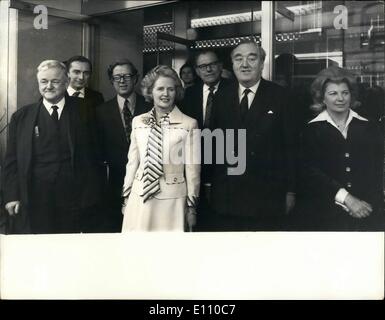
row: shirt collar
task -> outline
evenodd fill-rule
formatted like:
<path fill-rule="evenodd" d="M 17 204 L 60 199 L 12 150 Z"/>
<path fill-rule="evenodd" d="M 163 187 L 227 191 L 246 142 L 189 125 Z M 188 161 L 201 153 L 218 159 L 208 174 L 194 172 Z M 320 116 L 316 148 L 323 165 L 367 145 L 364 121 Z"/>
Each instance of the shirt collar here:
<path fill-rule="evenodd" d="M 82 89 L 78 90 L 76 90 L 70 86 L 68 86 L 67 91 L 69 96 L 72 96 L 75 92 L 79 91 L 77 92 L 80 92 L 80 95 L 77 97 L 83 97 L 84 99 L 85 95 L 85 88 L 83 87 Z"/>
<path fill-rule="evenodd" d="M 338 128 L 334 121 L 333 120 L 330 116 L 326 109 L 323 111 L 316 117 L 310 121 L 308 122 L 310 123 L 324 121 L 326 121 L 335 127 Z M 364 121 L 368 121 L 367 119 L 359 115 L 354 111 L 350 109 L 349 112 L 348 118 L 346 123 L 346 127 L 349 125 L 353 118 L 355 118 Z"/>
<path fill-rule="evenodd" d="M 58 113 L 60 114 L 62 109 L 64 108 L 65 102 L 65 97 L 63 97 L 58 103 L 54 104 L 53 104 L 49 102 L 44 98 L 43 99 L 43 104 L 49 113 L 51 113 L 52 109 L 50 108 L 55 105 L 58 107 Z"/>
<path fill-rule="evenodd" d="M 251 90 L 251 92 L 255 95 L 259 86 L 260 82 L 260 79 L 256 84 L 251 87 L 250 87 L 247 89 Z M 239 82 L 239 88 L 238 92 L 240 97 L 242 97 L 244 90 L 248 88 L 245 87 L 241 84 Z"/>
<path fill-rule="evenodd" d="M 123 97 L 119 95 L 117 95 L 117 99 L 120 110 L 122 111 L 123 109 L 126 98 Z M 126 99 L 128 99 L 130 106 L 135 106 L 136 98 L 135 92 L 134 92 Z"/>
<path fill-rule="evenodd" d="M 206 84 L 204 84 L 203 87 L 203 91 L 208 92 L 209 92 L 209 88 L 212 87 Z M 214 92 L 215 92 L 217 91 L 220 83 L 220 82 L 219 80 L 215 86 L 214 84 L 214 89 L 215 87 Z"/>
<path fill-rule="evenodd" d="M 171 112 L 168 115 L 170 124 L 174 124 L 181 123 L 183 118 L 183 114 L 176 105 L 175 105 Z M 146 113 L 151 116 L 152 111 L 153 109 Z"/>

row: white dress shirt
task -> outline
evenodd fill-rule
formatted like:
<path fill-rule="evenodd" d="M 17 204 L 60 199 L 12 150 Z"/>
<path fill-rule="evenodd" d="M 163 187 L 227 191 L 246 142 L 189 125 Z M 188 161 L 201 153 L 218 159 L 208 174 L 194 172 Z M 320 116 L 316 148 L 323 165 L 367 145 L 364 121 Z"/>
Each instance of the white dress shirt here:
<path fill-rule="evenodd" d="M 203 122 L 205 121 L 206 112 L 206 108 L 208 96 L 210 92 L 209 88 L 211 87 L 204 83 L 203 88 Z M 213 92 L 214 95 L 217 91 L 219 87 L 220 82 L 219 82 L 213 87 L 215 88 Z"/>
<path fill-rule="evenodd" d="M 68 86 L 67 91 L 68 95 L 71 96 L 76 92 L 80 92 L 79 93 L 78 97 L 80 98 L 84 98 L 85 96 L 85 90 L 84 86 L 81 90 L 76 90 L 74 89 L 70 86 Z"/>
<path fill-rule="evenodd" d="M 123 111 L 124 105 L 126 98 L 123 97 L 119 95 L 117 95 L 117 100 L 119 107 L 119 109 L 123 125 L 125 126 Z M 136 93 L 134 92 L 127 98 L 129 102 L 129 109 L 132 115 L 134 115 L 135 110 L 136 98 Z"/>
<path fill-rule="evenodd" d="M 247 95 L 248 101 L 248 107 L 249 109 L 255 96 L 260 83 L 260 79 L 256 84 L 249 88 L 248 89 L 252 91 Z M 238 93 L 239 99 L 239 103 L 241 103 L 241 101 L 244 95 L 244 90 L 248 88 L 245 87 L 241 84 L 239 84 Z"/>
<path fill-rule="evenodd" d="M 53 111 L 52 106 L 54 106 L 54 105 L 58 107 L 57 112 L 58 110 L 58 119 L 60 119 L 62 112 L 64 108 L 65 102 L 65 98 L 63 97 L 58 103 L 54 104 L 53 104 L 49 102 L 45 99 L 43 99 L 43 104 L 51 116 Z"/>

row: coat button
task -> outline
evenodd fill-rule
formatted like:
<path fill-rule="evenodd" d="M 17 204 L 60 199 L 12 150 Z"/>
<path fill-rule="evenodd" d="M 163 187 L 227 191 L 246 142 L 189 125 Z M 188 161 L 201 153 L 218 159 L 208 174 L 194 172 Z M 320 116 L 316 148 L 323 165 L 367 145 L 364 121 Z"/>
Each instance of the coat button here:
<path fill-rule="evenodd" d="M 348 158 L 350 157 L 350 154 L 349 153 L 345 153 L 345 157 Z"/>
<path fill-rule="evenodd" d="M 253 157 L 255 154 L 255 152 L 252 151 L 251 154 Z"/>
<path fill-rule="evenodd" d="M 349 188 L 353 187 L 352 186 L 352 185 L 349 181 L 347 184 L 348 189 Z"/>
<path fill-rule="evenodd" d="M 350 167 L 346 167 L 346 172 L 350 172 L 351 170 L 351 168 Z"/>

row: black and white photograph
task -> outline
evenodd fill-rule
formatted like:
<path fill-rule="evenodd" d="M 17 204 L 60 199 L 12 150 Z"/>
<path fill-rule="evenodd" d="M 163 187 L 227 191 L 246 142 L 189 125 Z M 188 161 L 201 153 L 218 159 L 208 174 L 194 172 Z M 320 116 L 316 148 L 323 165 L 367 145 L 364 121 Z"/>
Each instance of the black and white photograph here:
<path fill-rule="evenodd" d="M 148 317 L 163 315 L 172 318 L 200 315 L 231 315 L 241 311 L 224 300 L 380 300 L 384 299 L 385 163 L 385 1 L 194 1 L 0 0 L 0 299 L 49 299 L 155 300 L 144 312 Z M 215 305 L 204 304 L 168 309 L 166 301 L 223 300 Z"/>

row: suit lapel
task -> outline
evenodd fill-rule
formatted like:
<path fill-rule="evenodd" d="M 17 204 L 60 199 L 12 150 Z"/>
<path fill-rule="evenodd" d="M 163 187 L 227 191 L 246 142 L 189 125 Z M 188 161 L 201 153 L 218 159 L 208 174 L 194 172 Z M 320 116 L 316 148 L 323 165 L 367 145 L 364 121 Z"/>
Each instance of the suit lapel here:
<path fill-rule="evenodd" d="M 255 120 L 259 118 L 262 115 L 266 113 L 268 107 L 268 98 L 266 84 L 265 80 L 261 79 L 256 93 L 251 105 L 247 114 L 246 121 L 246 126 L 255 125 Z"/>
<path fill-rule="evenodd" d="M 201 84 L 197 93 L 197 99 L 196 108 L 197 106 L 196 114 L 198 122 L 203 129 L 203 117 L 204 119 L 203 110 L 203 84 Z"/>
<path fill-rule="evenodd" d="M 136 95 L 136 101 L 134 111 L 134 116 L 137 116 L 148 111 L 147 109 L 146 111 L 146 104 L 144 99 L 141 95 L 137 94 Z"/>
<path fill-rule="evenodd" d="M 242 123 L 240 115 L 240 104 L 239 100 L 238 89 L 239 87 L 238 82 L 234 83 L 234 84 L 233 88 L 229 89 L 229 101 L 224 101 L 226 106 L 227 104 L 230 106 L 229 110 L 224 111 L 229 113 L 228 114 L 227 116 L 230 122 L 235 124 L 233 129 L 236 129 L 242 127 Z M 221 107 L 220 105 L 219 108 Z"/>
<path fill-rule="evenodd" d="M 23 166 L 26 170 L 22 170 L 25 174 L 29 173 L 31 164 L 32 154 L 33 140 L 34 132 L 37 121 L 37 117 L 39 113 L 40 106 L 42 105 L 42 99 L 41 101 L 29 107 L 30 109 L 26 116 L 25 120 L 24 125 L 21 129 L 20 134 L 20 141 L 18 141 L 19 148 L 18 152 L 23 156 L 19 157 L 22 159 Z"/>
<path fill-rule="evenodd" d="M 77 117 L 77 112 L 79 115 L 79 107 L 81 106 L 74 106 L 72 102 L 71 104 L 71 98 L 66 96 L 65 101 L 65 109 L 67 109 L 68 119 L 69 119 L 68 124 L 68 139 L 71 156 L 71 161 L 72 167 L 74 167 L 75 151 L 75 145 L 76 145 L 75 141 L 77 133 L 76 130 L 79 119 L 78 115 Z"/>
<path fill-rule="evenodd" d="M 111 111 L 110 109 L 112 120 L 112 126 L 116 128 L 119 137 L 121 137 L 122 141 L 124 144 L 128 144 L 126 137 L 126 135 L 122 120 L 120 111 L 117 99 L 117 95 L 111 102 Z"/>

